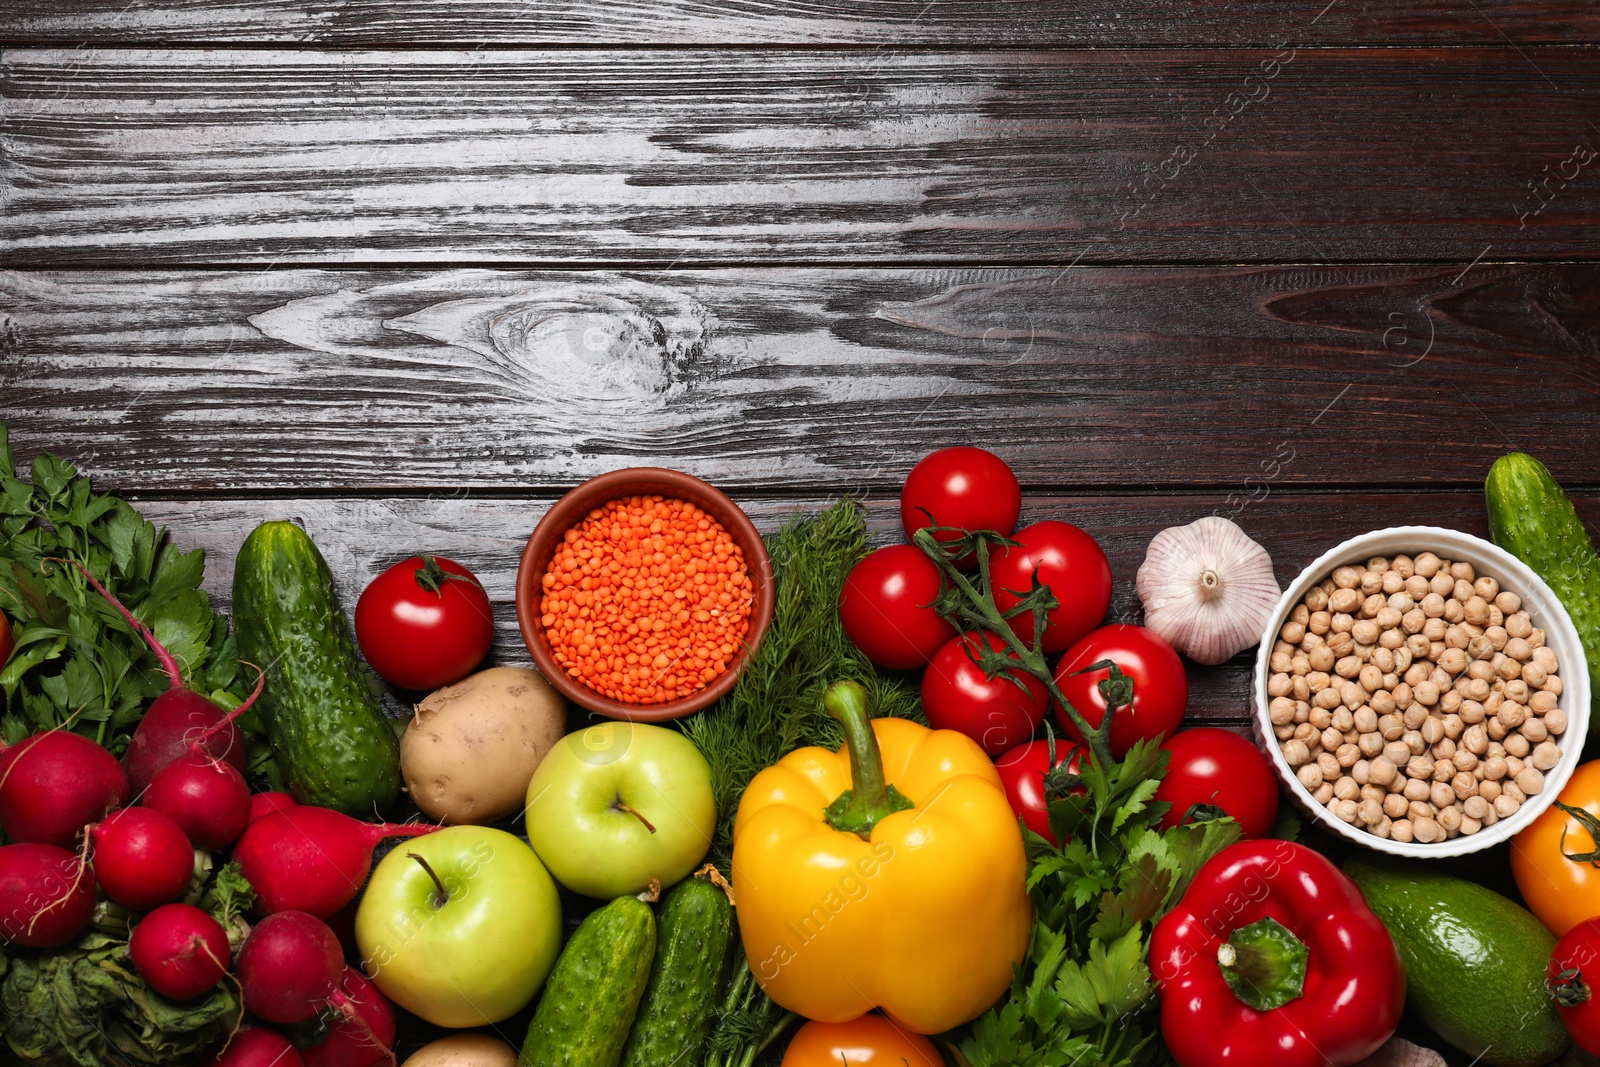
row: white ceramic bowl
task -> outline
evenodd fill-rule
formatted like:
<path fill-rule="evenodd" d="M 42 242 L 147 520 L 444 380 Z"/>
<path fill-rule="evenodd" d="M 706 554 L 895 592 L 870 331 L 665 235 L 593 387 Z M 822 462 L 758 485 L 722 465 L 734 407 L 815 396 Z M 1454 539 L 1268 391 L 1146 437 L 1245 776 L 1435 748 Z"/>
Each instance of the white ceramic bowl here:
<path fill-rule="evenodd" d="M 1256 663 L 1254 734 L 1298 809 L 1330 832 L 1368 848 L 1395 855 L 1424 858 L 1462 855 L 1485 849 L 1510 838 L 1533 821 L 1557 797 L 1579 762 L 1589 720 L 1590 696 L 1588 672 L 1582 644 L 1570 616 L 1546 583 L 1521 561 L 1494 544 L 1462 532 L 1437 527 L 1415 526 L 1383 529 L 1349 539 L 1326 552 L 1303 571 L 1284 592 L 1263 635 Z M 1545 775 L 1545 788 L 1525 802 L 1515 814 L 1475 833 L 1429 844 L 1395 842 L 1346 824 L 1317 802 L 1293 774 L 1272 731 L 1267 685 L 1272 647 L 1285 620 L 1311 587 L 1327 577 L 1338 565 L 1363 564 L 1372 557 L 1414 556 L 1430 550 L 1443 559 L 1469 562 L 1478 574 L 1495 577 L 1503 589 L 1518 593 L 1535 627 L 1545 630 L 1545 643 L 1557 654 L 1563 687 L 1558 704 L 1568 715 L 1568 730 L 1556 740 L 1563 752 L 1559 764 Z"/>

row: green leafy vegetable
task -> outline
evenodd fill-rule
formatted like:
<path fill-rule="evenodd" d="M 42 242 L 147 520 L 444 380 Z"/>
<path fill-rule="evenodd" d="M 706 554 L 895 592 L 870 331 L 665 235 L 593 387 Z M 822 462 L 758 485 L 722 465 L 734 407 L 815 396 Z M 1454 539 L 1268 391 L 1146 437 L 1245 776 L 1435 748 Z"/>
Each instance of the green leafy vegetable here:
<path fill-rule="evenodd" d="M 743 791 L 754 775 L 796 748 L 814 744 L 835 750 L 843 741 L 839 726 L 823 709 L 823 695 L 831 682 L 857 678 L 867 689 L 876 716 L 908 717 L 924 723 L 915 679 L 880 675 L 845 636 L 837 611 L 839 592 L 849 571 L 868 553 L 868 541 L 861 508 L 848 498 L 821 515 L 797 518 L 766 541 L 775 571 L 777 601 L 773 621 L 731 693 L 707 711 L 682 721 L 682 728 L 711 764 L 719 823 L 710 858 L 726 871 L 732 850 L 732 826 Z M 705 1067 L 745 1067 L 774 1063 L 781 1057 L 782 1037 L 797 1018 L 764 996 L 741 952 L 708 1041 Z"/>
<path fill-rule="evenodd" d="M 38 730 L 67 726 L 121 755 L 146 705 L 169 684 L 151 653 L 116 611 L 90 590 L 77 570 L 49 561 L 60 558 L 78 560 L 148 625 L 184 668 L 188 685 L 231 708 L 248 688 L 226 619 L 215 613 L 200 586 L 205 559 L 203 550 L 183 551 L 122 499 L 92 491 L 89 480 L 61 459 L 43 454 L 32 461 L 31 485 L 18 478 L 6 428 L 0 424 L 0 608 L 12 621 L 17 649 L 0 675 L 0 735 L 11 744 Z M 254 769 L 268 770 L 265 749 L 254 747 Z M 256 736 L 252 715 L 242 721 L 248 738 Z"/>
<path fill-rule="evenodd" d="M 1177 902 L 1201 864 L 1241 836 L 1233 819 L 1215 817 L 1163 830 L 1160 825 L 1169 805 L 1153 800 L 1169 757 L 1153 739 L 1136 743 L 1119 763 L 1109 752 L 1109 731 L 1116 710 L 1133 702 L 1133 682 L 1111 663 L 1098 663 L 1087 669 L 1110 668 L 1110 676 L 1098 685 L 1108 705 L 1099 725 L 1092 729 L 1061 692 L 1039 646 L 1044 616 L 1056 600 L 1035 574 L 1030 590 L 1013 610 L 1003 613 L 994 605 L 986 563 L 991 547 L 1010 542 L 990 532 L 963 533 L 956 541 L 940 542 L 935 535 L 946 531 L 928 528 L 913 539 L 940 568 L 944 587 L 936 606 L 961 632 L 986 631 L 1002 639 L 1002 652 L 978 642 L 976 662 L 992 678 L 1020 669 L 1039 679 L 1084 737 L 1087 750 L 1075 774 L 1063 763 L 1044 779 L 1051 825 L 1061 847 L 1024 828 L 1035 922 L 1029 952 L 1005 1001 L 977 1020 L 958 1048 L 965 1067 L 1129 1067 L 1168 1063 L 1155 1016 L 1154 979 L 1145 961 L 1149 926 Z M 1035 630 L 1031 644 L 1014 634 L 1008 620 L 1022 611 L 1034 611 Z M 957 569 L 955 561 L 974 552 L 981 563 L 976 581 Z"/>

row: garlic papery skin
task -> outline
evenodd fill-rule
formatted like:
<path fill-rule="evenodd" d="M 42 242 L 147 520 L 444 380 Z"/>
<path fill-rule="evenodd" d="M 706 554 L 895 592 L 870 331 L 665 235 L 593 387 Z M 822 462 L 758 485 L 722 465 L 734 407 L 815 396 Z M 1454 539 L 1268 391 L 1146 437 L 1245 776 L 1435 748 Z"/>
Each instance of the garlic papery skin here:
<path fill-rule="evenodd" d="M 1153 538 L 1137 574 L 1136 587 L 1145 611 L 1145 625 L 1197 663 L 1215 665 L 1258 643 L 1281 594 L 1269 553 L 1229 519 L 1209 515 L 1190 524 L 1163 530 Z"/>

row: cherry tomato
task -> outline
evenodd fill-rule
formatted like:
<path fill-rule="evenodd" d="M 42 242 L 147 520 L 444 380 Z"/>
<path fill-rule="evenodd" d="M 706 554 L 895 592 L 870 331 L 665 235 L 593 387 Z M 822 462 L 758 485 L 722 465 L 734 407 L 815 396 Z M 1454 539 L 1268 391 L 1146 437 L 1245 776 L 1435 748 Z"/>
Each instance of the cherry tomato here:
<path fill-rule="evenodd" d="M 1588 919 L 1576 925 L 1558 941 L 1548 963 L 1547 984 L 1566 1029 L 1580 1047 L 1591 1054 L 1600 1055 L 1600 960 L 1600 919 Z"/>
<path fill-rule="evenodd" d="M 1047 801 L 1043 786 L 1044 777 L 1052 767 L 1049 762 L 1049 740 L 1036 740 L 1013 749 L 994 761 L 1011 807 L 1027 827 L 1055 844 L 1059 844 L 1049 825 Z M 1055 745 L 1056 754 L 1055 767 L 1069 761 L 1069 770 L 1077 773 L 1081 749 L 1058 738 Z"/>
<path fill-rule="evenodd" d="M 1163 826 L 1177 826 L 1196 803 L 1217 806 L 1238 822 L 1246 839 L 1269 836 L 1276 820 L 1279 801 L 1278 785 L 1272 767 L 1253 742 L 1243 736 L 1221 728 L 1199 727 L 1173 733 L 1161 746 L 1171 754 L 1167 772 L 1154 798 L 1173 805 L 1163 819 Z"/>
<path fill-rule="evenodd" d="M 854 1021 L 834 1024 L 811 1021 L 798 1031 L 786 1050 L 781 1067 L 856 1067 L 861 1064 L 876 1067 L 943 1067 L 943 1060 L 934 1045 L 925 1037 L 910 1032 L 878 1014 L 868 1014 Z"/>
<path fill-rule="evenodd" d="M 4 615 L 0 613 L 0 667 L 4 666 L 9 659 L 14 647 L 12 630 L 8 621 Z"/>
<path fill-rule="evenodd" d="M 930 606 L 940 592 L 939 569 L 920 548 L 906 544 L 877 549 L 860 562 L 848 575 L 840 593 L 839 612 L 847 636 L 875 665 L 892 669 L 913 669 L 925 666 L 942 645 L 955 636 L 955 629 Z"/>
<path fill-rule="evenodd" d="M 1027 741 L 1044 718 L 1048 708 L 1048 695 L 1043 684 L 1023 671 L 1012 671 L 991 680 L 973 660 L 979 647 L 979 636 L 968 634 L 951 639 L 935 654 L 921 680 L 921 699 L 929 722 L 934 728 L 960 731 L 979 743 L 991 757 Z M 987 632 L 981 636 L 994 651 L 1005 651 L 1005 641 Z"/>
<path fill-rule="evenodd" d="M 1021 491 L 1017 478 L 1005 462 L 989 451 L 974 447 L 955 447 L 936 450 L 918 463 L 907 477 L 900 499 L 901 520 L 908 539 L 925 526 L 936 525 L 970 531 L 993 530 L 1009 536 L 1015 529 L 1021 506 Z M 940 535 L 940 540 L 954 540 L 958 534 Z"/>
<path fill-rule="evenodd" d="M 1109 668 L 1078 674 L 1095 662 L 1112 660 L 1134 683 L 1132 705 L 1116 710 L 1109 737 L 1112 754 L 1120 760 L 1137 740 L 1173 735 L 1186 709 L 1188 693 L 1186 672 L 1178 653 L 1162 638 L 1146 628 L 1128 624 L 1112 624 L 1094 631 L 1067 650 L 1054 674 L 1057 686 L 1092 728 L 1099 726 L 1107 705 L 1097 683 L 1109 677 Z M 1074 740 L 1082 740 L 1070 718 L 1058 707 L 1056 716 L 1066 734 Z"/>
<path fill-rule="evenodd" d="M 1060 604 L 1048 613 L 1042 645 L 1045 652 L 1061 652 L 1100 624 L 1110 604 L 1112 581 L 1110 565 L 1103 551 L 1093 538 L 1077 527 L 1061 521 L 1045 521 L 1032 524 L 1013 534 L 1019 547 L 999 546 L 991 553 L 990 574 L 995 602 L 1002 612 L 1010 610 L 1031 588 L 1036 567 L 1040 582 L 1049 586 Z M 1030 644 L 1034 635 L 1033 612 L 1025 612 L 1009 620 L 1014 630 Z"/>
<path fill-rule="evenodd" d="M 461 564 L 438 556 L 413 556 L 385 570 L 364 590 L 355 610 L 355 631 L 362 653 L 380 677 L 403 689 L 432 690 L 460 680 L 473 671 L 487 654 L 493 639 L 493 612 L 488 597 L 476 577 Z"/>

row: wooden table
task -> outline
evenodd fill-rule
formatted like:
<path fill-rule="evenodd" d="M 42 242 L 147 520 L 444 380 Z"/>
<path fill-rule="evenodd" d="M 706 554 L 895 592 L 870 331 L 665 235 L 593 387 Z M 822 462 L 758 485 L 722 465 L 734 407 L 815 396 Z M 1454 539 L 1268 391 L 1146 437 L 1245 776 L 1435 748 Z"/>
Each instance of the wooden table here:
<path fill-rule="evenodd" d="M 915 459 L 939 444 L 979 443 L 1007 457 L 1024 481 L 1027 517 L 1066 517 L 1101 538 L 1116 567 L 1115 616 L 1139 617 L 1131 580 L 1151 534 L 1208 513 L 1232 516 L 1271 550 L 1284 581 L 1335 540 L 1382 525 L 1425 522 L 1484 532 L 1481 479 L 1495 456 L 1514 448 L 1537 453 L 1600 522 L 1600 9 L 1587 0 L 1023 2 L 1019 0 L 653 0 L 3 0 L 0 67 L 0 410 L 22 455 L 48 449 L 69 458 L 211 553 L 208 587 L 225 603 L 233 550 L 258 520 L 298 517 L 328 554 L 348 601 L 382 566 L 420 548 L 472 565 L 500 603 L 500 658 L 521 659 L 510 600 L 518 549 L 549 501 L 585 476 L 639 462 L 684 468 L 727 487 L 764 529 L 846 492 L 861 495 L 887 540 L 899 483 Z M 1247 658 L 1195 674 L 1192 721 L 1237 724 L 1248 714 Z"/>

